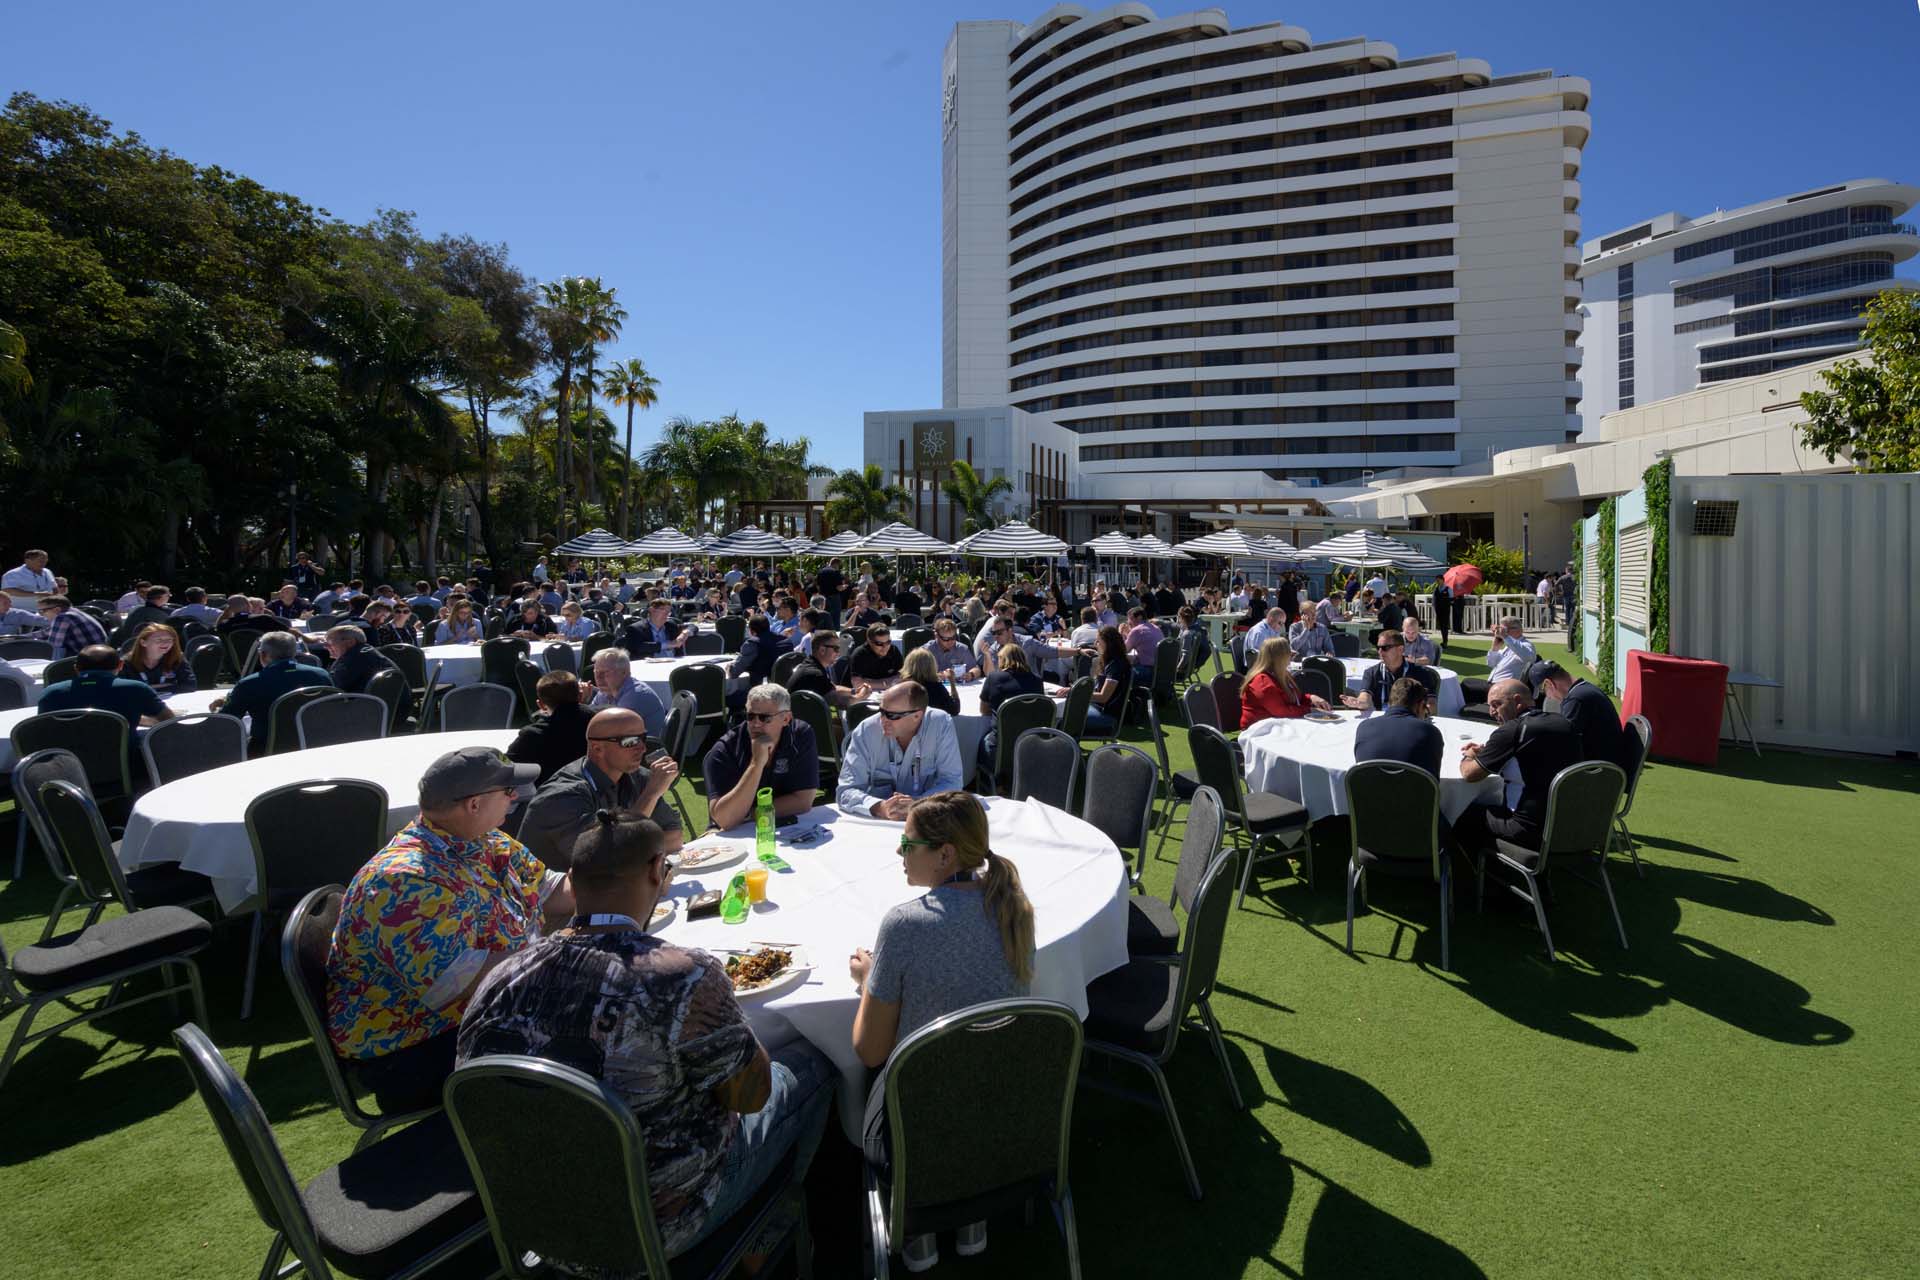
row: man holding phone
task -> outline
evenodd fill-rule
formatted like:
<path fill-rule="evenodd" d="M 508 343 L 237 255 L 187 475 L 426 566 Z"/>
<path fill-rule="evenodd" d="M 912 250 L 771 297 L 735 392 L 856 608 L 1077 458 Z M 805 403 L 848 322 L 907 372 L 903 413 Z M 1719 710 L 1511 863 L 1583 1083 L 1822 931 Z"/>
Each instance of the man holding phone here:
<path fill-rule="evenodd" d="M 650 751 L 643 720 L 637 712 L 613 706 L 597 712 L 588 723 L 586 756 L 556 771 L 531 799 L 518 837 L 546 866 L 566 870 L 574 841 L 594 824 L 596 810 L 606 809 L 637 818 L 649 818 L 664 830 L 667 852 L 678 851 L 684 839 L 682 824 L 666 794 L 680 774 L 676 763 L 662 751 Z"/>
<path fill-rule="evenodd" d="M 753 819 L 758 791 L 763 787 L 772 788 L 775 816 L 785 818 L 805 813 L 814 806 L 819 784 L 817 741 L 810 725 L 793 717 L 788 689 L 771 681 L 752 687 L 746 694 L 744 719 L 727 730 L 705 757 L 704 772 L 708 788 L 710 821 L 714 827 L 728 828 Z"/>

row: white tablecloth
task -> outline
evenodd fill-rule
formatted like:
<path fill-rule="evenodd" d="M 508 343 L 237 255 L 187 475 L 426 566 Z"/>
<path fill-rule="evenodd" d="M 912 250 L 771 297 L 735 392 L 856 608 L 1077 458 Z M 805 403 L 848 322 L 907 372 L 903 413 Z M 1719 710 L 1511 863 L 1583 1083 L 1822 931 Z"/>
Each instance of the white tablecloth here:
<path fill-rule="evenodd" d="M 841 1074 L 841 1113 L 850 1139 L 857 1142 L 868 1076 L 852 1050 L 851 1031 L 859 1000 L 846 963 L 856 947 L 871 947 L 884 912 L 925 892 L 906 883 L 897 849 L 903 825 L 847 815 L 822 806 L 779 834 L 781 854 L 793 871 L 769 876 L 767 899 L 741 926 L 728 926 L 716 917 L 691 922 L 681 913 L 667 923 L 660 935 L 688 947 L 745 949 L 760 942 L 801 945 L 814 967 L 805 984 L 744 1006 L 757 1035 L 771 1047 L 801 1035 L 831 1059 Z M 1116 846 L 1089 824 L 1045 805 L 986 798 L 993 849 L 1010 854 L 1034 907 L 1036 931 L 1034 996 L 1062 1001 L 1085 1017 L 1087 982 L 1125 963 L 1127 879 L 1123 860 Z M 669 893 L 682 900 L 705 888 L 722 889 L 748 862 L 675 881 Z M 794 844 L 811 831 L 819 834 L 812 844 Z M 750 840 L 747 827 L 728 833 Z"/>
<path fill-rule="evenodd" d="M 479 682 L 482 674 L 481 646 L 477 644 L 424 645 L 423 652 L 426 668 L 430 673 L 436 663 L 442 664 L 439 680 L 441 686 L 470 684 Z M 547 641 L 530 645 L 529 658 L 544 670 L 548 669 L 543 656 L 546 644 L 555 641 Z M 568 642 L 574 651 L 577 668 L 583 645 L 579 642 Z"/>
<path fill-rule="evenodd" d="M 1341 711 L 1339 723 L 1318 722 L 1302 718 L 1264 720 L 1241 734 L 1239 740 L 1249 790 L 1267 791 L 1304 804 L 1313 820 L 1347 812 L 1343 775 L 1355 762 L 1355 738 L 1362 713 Z M 1443 733 L 1440 797 L 1442 815 L 1451 823 L 1477 798 L 1500 803 L 1504 783 L 1497 777 L 1473 783 L 1460 778 L 1460 748 L 1467 742 L 1484 743 L 1494 730 L 1493 724 L 1437 716 L 1432 722 Z"/>
<path fill-rule="evenodd" d="M 427 766 L 442 754 L 466 745 L 488 745 L 504 750 L 514 739 L 514 731 L 500 730 L 403 736 L 329 746 L 259 758 L 201 773 L 146 792 L 136 801 L 118 855 L 127 871 L 151 864 L 177 861 L 185 868 L 210 877 L 222 910 L 234 911 L 256 892 L 253 856 L 243 823 L 247 805 L 263 792 L 291 783 L 329 778 L 359 779 L 379 783 L 389 794 L 388 835 L 415 816 L 418 781 Z"/>
<path fill-rule="evenodd" d="M 12 660 L 12 666 L 28 677 L 31 682 L 25 690 L 26 705 L 31 706 L 37 702 L 44 688 L 43 679 L 44 670 L 51 663 L 52 659 L 36 658 Z"/>
<path fill-rule="evenodd" d="M 37 713 L 37 706 L 30 706 L 0 713 L 0 772 L 10 771 L 17 757 L 10 739 L 13 726 Z M 226 697 L 232 690 L 223 688 L 211 690 L 200 690 L 164 699 L 177 716 L 209 711 L 212 700 Z M 133 755 L 130 762 L 136 782 L 145 777 L 145 768 L 138 755 L 137 739 L 131 746 Z"/>
<path fill-rule="evenodd" d="M 672 696 L 670 683 L 673 672 L 686 667 L 720 664 L 724 670 L 737 660 L 738 654 L 725 654 L 688 657 L 653 657 L 634 660 L 631 665 L 631 676 L 650 688 L 666 707 L 670 708 Z"/>
<path fill-rule="evenodd" d="M 1457 716 L 1464 706 L 1463 694 L 1457 673 L 1444 667 L 1434 666 L 1429 668 L 1437 673 L 1440 680 L 1439 691 L 1435 706 L 1436 714 L 1443 717 Z M 1381 661 L 1377 658 L 1350 658 L 1340 659 L 1347 671 L 1347 692 L 1358 693 L 1372 669 Z M 1296 663 L 1293 669 L 1297 672 L 1303 668 Z"/>

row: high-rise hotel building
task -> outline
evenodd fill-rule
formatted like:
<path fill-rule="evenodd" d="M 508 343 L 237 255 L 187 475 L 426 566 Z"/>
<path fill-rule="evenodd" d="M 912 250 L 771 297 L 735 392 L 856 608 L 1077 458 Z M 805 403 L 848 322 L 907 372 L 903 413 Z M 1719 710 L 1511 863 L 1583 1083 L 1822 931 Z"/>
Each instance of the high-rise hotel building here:
<path fill-rule="evenodd" d="M 1691 391 L 1700 385 L 1767 374 L 1852 351 L 1860 346 L 1861 312 L 1870 297 L 1894 285 L 1896 267 L 1920 252 L 1920 238 L 1912 224 L 1899 221 L 1920 199 L 1920 189 L 1879 179 L 1856 180 L 1691 219 L 1668 212 L 1587 243 L 1580 270 L 1588 316 L 1582 336 L 1586 422 L 1595 423 L 1608 413 Z"/>
<path fill-rule="evenodd" d="M 1316 44 L 1304 29 L 1276 22 L 1235 30 L 1219 8 L 1161 17 L 1140 3 L 1097 10 L 1061 4 L 1031 22 L 961 22 L 945 48 L 943 98 L 943 404 L 948 411 L 1007 406 L 1059 427 L 1024 453 L 1066 444 L 1051 473 L 1072 477 L 1075 497 L 1232 499 L 1358 482 L 1376 470 L 1480 463 L 1500 449 L 1566 441 L 1579 431 L 1580 160 L 1589 129 L 1587 81 L 1542 70 L 1496 77 L 1486 63 L 1448 53 L 1404 59 L 1392 45 L 1361 37 Z M 894 467 L 894 441 L 869 415 L 869 456 Z"/>

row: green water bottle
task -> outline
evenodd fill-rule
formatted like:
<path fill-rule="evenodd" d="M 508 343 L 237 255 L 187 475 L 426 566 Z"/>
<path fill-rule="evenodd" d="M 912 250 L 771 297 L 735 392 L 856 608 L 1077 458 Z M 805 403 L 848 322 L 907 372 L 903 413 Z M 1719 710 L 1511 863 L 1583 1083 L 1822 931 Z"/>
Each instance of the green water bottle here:
<path fill-rule="evenodd" d="M 750 913 L 750 900 L 744 873 L 733 876 L 725 892 L 721 906 L 721 914 L 724 924 L 736 925 L 745 923 Z"/>
<path fill-rule="evenodd" d="M 756 823 L 755 828 L 756 854 L 763 859 L 774 853 L 776 837 L 773 792 L 770 787 L 761 787 L 756 794 Z"/>

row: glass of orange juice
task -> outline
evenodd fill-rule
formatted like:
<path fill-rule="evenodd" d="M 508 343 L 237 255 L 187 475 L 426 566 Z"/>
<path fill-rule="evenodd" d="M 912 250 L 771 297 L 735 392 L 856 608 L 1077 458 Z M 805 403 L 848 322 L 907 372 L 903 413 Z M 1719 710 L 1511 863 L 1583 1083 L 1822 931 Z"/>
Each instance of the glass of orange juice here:
<path fill-rule="evenodd" d="M 765 867 L 750 868 L 745 873 L 746 886 L 750 902 L 757 903 L 765 901 L 769 871 Z"/>

